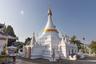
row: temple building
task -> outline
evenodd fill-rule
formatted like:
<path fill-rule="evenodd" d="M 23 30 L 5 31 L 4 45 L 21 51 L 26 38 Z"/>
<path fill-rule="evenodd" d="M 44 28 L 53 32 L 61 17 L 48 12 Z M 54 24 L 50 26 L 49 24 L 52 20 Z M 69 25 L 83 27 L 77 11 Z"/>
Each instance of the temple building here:
<path fill-rule="evenodd" d="M 48 20 L 46 25 L 45 26 L 43 33 L 37 38 L 35 38 L 35 34 L 33 34 L 30 44 L 25 46 L 24 46 L 23 50 L 24 48 L 24 57 L 25 57 L 33 59 L 41 58 L 50 60 L 50 61 L 58 59 L 62 58 L 60 59 L 68 59 L 69 57 L 69 55 L 73 54 L 77 54 L 78 51 L 77 46 L 71 43 L 70 42 L 70 37 L 65 34 L 62 34 L 62 36 L 60 36 L 60 31 L 58 31 L 58 30 L 54 24 L 52 18 L 52 13 L 51 9 L 48 9 Z"/>
<path fill-rule="evenodd" d="M 9 35 L 4 32 L 4 30 L 6 27 L 6 25 L 5 24 L 1 24 L 0 22 L 0 56 L 4 50 L 4 47 L 8 48 L 5 46 L 7 46 L 8 40 L 9 39 L 17 39 L 17 38 Z M 6 50 L 6 52 L 7 52 L 7 51 Z"/>

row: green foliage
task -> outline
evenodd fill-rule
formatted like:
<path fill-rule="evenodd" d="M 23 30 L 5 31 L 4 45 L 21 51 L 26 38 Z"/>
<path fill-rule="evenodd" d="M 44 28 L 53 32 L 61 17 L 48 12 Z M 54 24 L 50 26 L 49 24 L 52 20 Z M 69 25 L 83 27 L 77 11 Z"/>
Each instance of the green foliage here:
<path fill-rule="evenodd" d="M 13 27 L 10 25 L 8 25 L 5 31 L 6 34 L 11 36 L 16 37 L 15 33 L 14 32 Z"/>
<path fill-rule="evenodd" d="M 24 43 L 19 41 L 18 42 L 14 42 L 13 45 L 17 47 L 17 51 L 15 52 L 18 52 L 18 50 L 23 48 Z"/>
<path fill-rule="evenodd" d="M 23 48 L 23 42 L 21 42 L 17 41 L 19 42 L 14 42 L 14 46 L 16 46 L 19 50 L 19 48 Z"/>
<path fill-rule="evenodd" d="M 25 39 L 25 41 L 24 45 L 30 44 L 31 40 L 31 38 L 29 37 Z"/>
<path fill-rule="evenodd" d="M 70 43 L 76 44 L 76 36 L 74 36 L 76 35 L 72 36 L 70 41 L 72 42 Z"/>
<path fill-rule="evenodd" d="M 92 41 L 90 45 L 89 46 L 92 50 L 92 52 L 96 53 L 96 41 Z"/>
<path fill-rule="evenodd" d="M 78 50 L 81 49 L 83 49 L 82 45 L 84 44 L 80 42 L 82 41 L 76 39 L 76 38 L 75 34 L 74 36 L 72 36 L 70 41 L 72 44 L 76 44 L 78 48 Z"/>

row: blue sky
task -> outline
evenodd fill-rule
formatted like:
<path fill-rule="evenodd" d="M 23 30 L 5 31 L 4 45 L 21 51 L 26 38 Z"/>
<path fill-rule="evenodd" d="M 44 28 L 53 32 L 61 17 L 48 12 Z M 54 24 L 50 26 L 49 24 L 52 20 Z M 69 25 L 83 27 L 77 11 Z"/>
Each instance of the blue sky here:
<path fill-rule="evenodd" d="M 30 37 L 32 36 L 32 32 L 36 32 L 36 35 L 38 32 L 39 36 L 42 31 L 47 21 L 47 14 L 48 8 L 49 6 L 52 10 L 53 14 L 53 21 L 56 26 L 61 32 L 65 33 L 70 36 L 75 35 L 76 35 L 78 39 L 82 40 L 83 36 L 84 37 L 86 38 L 86 42 L 88 42 L 92 40 L 96 40 L 96 28 L 95 30 L 96 24 L 96 0 L 0 0 L 0 22 L 3 23 L 5 22 L 5 24 L 10 25 L 12 25 L 16 34 L 19 38 L 20 41 L 24 41 L 26 39 L 24 38 Z"/>

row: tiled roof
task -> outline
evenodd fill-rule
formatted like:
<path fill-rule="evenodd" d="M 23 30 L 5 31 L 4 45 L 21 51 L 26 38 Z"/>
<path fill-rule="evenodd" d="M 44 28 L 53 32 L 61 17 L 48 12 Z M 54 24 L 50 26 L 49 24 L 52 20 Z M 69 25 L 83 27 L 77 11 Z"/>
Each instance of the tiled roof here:
<path fill-rule="evenodd" d="M 5 33 L 0 31 L 0 35 L 1 33 L 2 35 L 7 36 Z"/>
<path fill-rule="evenodd" d="M 5 24 L 0 24 L 0 28 L 4 27 Z"/>
<path fill-rule="evenodd" d="M 8 37 L 8 39 L 17 39 L 19 38 L 15 37 L 9 35 L 5 33 L 0 31 L 0 34 L 5 37 L 2 37 L 2 38 Z M 0 37 L 0 38 L 1 38 L 1 37 Z"/>

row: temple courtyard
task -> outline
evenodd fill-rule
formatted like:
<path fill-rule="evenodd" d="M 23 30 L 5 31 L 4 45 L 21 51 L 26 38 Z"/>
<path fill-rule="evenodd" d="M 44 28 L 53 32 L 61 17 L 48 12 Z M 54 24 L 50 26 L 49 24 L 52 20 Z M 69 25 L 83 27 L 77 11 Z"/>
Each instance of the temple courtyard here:
<path fill-rule="evenodd" d="M 96 57 L 87 57 L 87 58 L 79 60 L 74 61 L 66 60 L 62 60 L 55 62 L 48 62 L 50 61 L 40 59 L 36 60 L 32 60 L 21 58 L 17 58 L 16 63 L 17 64 L 96 64 Z"/>

